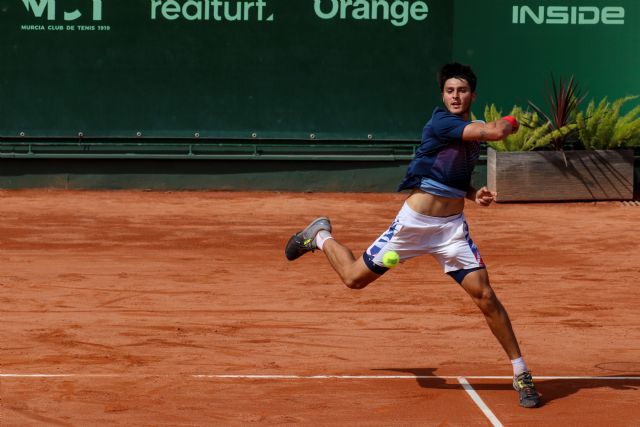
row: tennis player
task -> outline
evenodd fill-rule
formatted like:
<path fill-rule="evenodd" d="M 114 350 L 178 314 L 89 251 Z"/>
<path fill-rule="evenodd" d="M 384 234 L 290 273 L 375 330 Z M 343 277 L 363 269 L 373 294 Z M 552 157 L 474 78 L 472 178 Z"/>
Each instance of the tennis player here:
<path fill-rule="evenodd" d="M 445 272 L 465 290 L 483 313 L 490 328 L 511 361 L 514 374 L 513 386 L 519 394 L 520 405 L 528 408 L 540 405 L 540 398 L 521 353 L 508 314 L 491 287 L 486 267 L 477 247 L 471 238 L 463 211 L 466 198 L 482 206 L 489 206 L 496 196 L 485 187 L 476 190 L 471 187 L 471 175 L 479 157 L 481 141 L 494 141 L 503 139 L 518 130 L 519 125 L 515 117 L 507 116 L 490 123 L 471 122 L 471 106 L 476 97 L 476 76 L 469 66 L 453 63 L 444 66 L 437 75 L 444 107 L 436 107 L 423 130 L 421 143 L 397 191 L 408 190 L 409 195 L 390 227 L 373 242 L 360 258 L 355 258 L 351 250 L 333 238 L 330 220 L 321 216 L 289 239 L 285 249 L 286 258 L 291 261 L 319 248 L 347 287 L 360 290 L 377 279 L 389 269 L 381 262 L 385 253 L 392 250 L 399 254 L 401 262 L 425 254 L 430 254 L 439 262 Z"/>

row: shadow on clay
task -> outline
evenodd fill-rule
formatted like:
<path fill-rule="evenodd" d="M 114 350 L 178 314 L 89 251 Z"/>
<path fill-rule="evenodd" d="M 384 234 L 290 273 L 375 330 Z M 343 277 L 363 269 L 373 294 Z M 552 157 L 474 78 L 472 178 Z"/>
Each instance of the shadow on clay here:
<path fill-rule="evenodd" d="M 635 391 L 640 390 L 640 377 L 637 372 L 627 374 L 619 373 L 615 375 L 594 376 L 588 379 L 537 379 L 534 372 L 534 379 L 537 389 L 541 396 L 541 406 L 576 393 L 581 390 L 590 389 L 606 389 Z M 435 389 L 458 389 L 462 387 L 457 381 L 445 378 L 438 378 L 437 368 L 389 368 L 385 369 L 373 369 L 376 371 L 397 372 L 415 375 L 416 381 L 422 388 Z M 510 381 L 506 379 L 485 380 L 481 384 L 468 379 L 475 391 L 480 392 L 484 390 L 511 392 L 515 394 Z"/>

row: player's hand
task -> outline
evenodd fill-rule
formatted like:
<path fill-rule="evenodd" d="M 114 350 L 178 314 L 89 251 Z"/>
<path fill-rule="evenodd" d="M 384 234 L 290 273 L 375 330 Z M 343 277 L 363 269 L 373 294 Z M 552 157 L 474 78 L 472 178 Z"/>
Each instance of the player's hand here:
<path fill-rule="evenodd" d="M 512 129 L 511 134 L 515 133 L 517 132 L 519 128 L 519 124 L 517 120 L 514 116 L 505 116 L 500 119 L 503 120 L 504 120 L 511 124 Z"/>
<path fill-rule="evenodd" d="M 478 205 L 485 206 L 489 206 L 495 199 L 497 193 L 490 191 L 486 186 L 481 188 L 476 192 L 475 201 Z"/>

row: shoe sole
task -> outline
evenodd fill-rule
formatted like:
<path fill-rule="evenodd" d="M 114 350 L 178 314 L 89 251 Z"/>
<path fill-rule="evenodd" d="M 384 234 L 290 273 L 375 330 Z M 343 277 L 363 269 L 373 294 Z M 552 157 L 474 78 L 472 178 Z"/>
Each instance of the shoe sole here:
<path fill-rule="evenodd" d="M 285 255 L 288 261 L 292 261 L 298 258 L 304 254 L 304 252 L 298 252 L 297 247 L 303 240 L 299 240 L 292 245 L 292 242 L 297 239 L 299 239 L 298 234 L 294 234 L 288 241 L 285 247 Z M 292 246 L 291 250 L 288 249 Z"/>
<path fill-rule="evenodd" d="M 525 402 L 520 402 L 520 406 L 526 408 L 533 408 L 538 407 L 540 403 L 539 401 L 537 401 L 529 403 Z"/>
<path fill-rule="evenodd" d="M 325 217 L 319 217 L 310 223 L 306 228 L 292 236 L 288 241 L 285 247 L 285 255 L 288 260 L 291 261 L 295 260 L 309 251 L 298 251 L 298 247 L 303 245 L 305 240 L 308 240 L 303 236 L 310 234 L 311 230 L 320 222 L 325 220 L 328 224 L 328 229 L 324 227 L 319 227 L 316 231 L 311 234 L 314 236 L 309 238 L 315 238 L 315 236 L 319 231 L 324 230 L 331 232 L 332 228 L 329 218 Z M 295 243 L 291 243 L 295 241 Z"/>

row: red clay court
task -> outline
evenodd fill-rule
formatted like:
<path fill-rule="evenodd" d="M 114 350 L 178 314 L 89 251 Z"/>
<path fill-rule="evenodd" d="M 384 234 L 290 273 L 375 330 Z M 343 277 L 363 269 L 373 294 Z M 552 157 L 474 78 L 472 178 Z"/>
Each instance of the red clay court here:
<path fill-rule="evenodd" d="M 287 239 L 319 214 L 331 217 L 335 236 L 360 254 L 390 223 L 404 200 L 400 194 L 83 191 L 1 191 L 0 276 L 1 327 L 0 334 L 0 423 L 3 427 L 41 425 L 70 426 L 117 425 L 174 426 L 246 425 L 481 426 L 640 426 L 640 248 L 635 231 L 640 229 L 640 205 L 617 202 L 541 204 L 495 204 L 488 208 L 466 205 L 471 233 L 489 267 L 493 287 L 508 310 L 525 357 L 542 395 L 543 407 L 531 410 L 520 408 L 510 384 L 511 366 L 470 298 L 428 257 L 411 260 L 360 292 L 345 288 L 319 252 L 288 263 L 282 252 Z"/>

